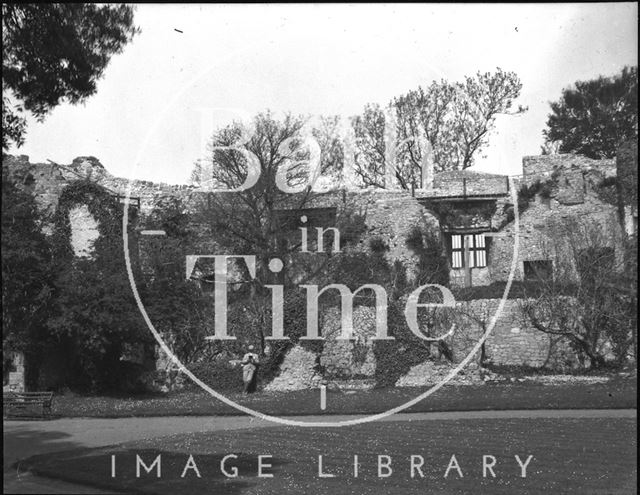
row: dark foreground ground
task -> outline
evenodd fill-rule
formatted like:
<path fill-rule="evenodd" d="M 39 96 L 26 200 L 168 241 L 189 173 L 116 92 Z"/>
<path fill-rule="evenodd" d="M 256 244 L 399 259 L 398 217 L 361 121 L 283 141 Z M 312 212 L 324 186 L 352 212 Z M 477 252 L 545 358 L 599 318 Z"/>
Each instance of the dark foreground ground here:
<path fill-rule="evenodd" d="M 411 412 L 494 410 L 635 408 L 637 404 L 637 378 L 616 378 L 603 383 L 574 383 L 547 385 L 529 382 L 502 383 L 458 386 L 446 386 L 406 411 Z M 259 392 L 248 396 L 236 393 L 226 394 L 232 400 L 261 413 L 273 415 L 348 414 L 370 414 L 382 412 L 403 404 L 424 392 L 428 388 L 388 388 L 350 393 L 328 391 L 325 411 L 320 409 L 320 390 L 309 390 L 280 393 Z M 165 396 L 114 397 L 91 397 L 64 395 L 54 397 L 53 412 L 56 417 L 97 417 L 184 416 L 236 415 L 239 411 L 201 391 L 170 394 Z"/>
<path fill-rule="evenodd" d="M 203 431 L 130 442 L 113 446 L 76 450 L 36 456 L 22 462 L 22 467 L 40 474 L 128 493 L 244 495 L 249 494 L 418 494 L 433 493 L 456 494 L 477 493 L 500 494 L 633 494 L 637 488 L 636 417 L 581 417 L 578 411 L 575 417 L 430 420 L 376 422 L 359 426 L 336 428 L 269 427 L 223 431 Z M 136 478 L 136 455 L 148 466 L 160 455 L 161 474 L 158 478 L 155 468 L 148 474 L 142 467 L 140 477 Z M 219 463 L 228 454 L 238 455 L 226 463 L 228 473 L 238 470 L 238 477 L 224 477 Z M 488 469 L 483 477 L 483 456 L 495 456 L 494 477 Z M 273 477 L 259 477 L 258 458 L 265 455 L 263 473 Z M 323 456 L 323 473 L 334 477 L 319 477 L 318 456 Z M 531 456 L 524 478 L 516 456 L 524 463 Z M 358 474 L 354 475 L 354 455 L 358 455 Z M 378 468 L 379 456 L 391 468 Z M 194 458 L 190 469 L 184 470 L 191 454 Z M 115 478 L 111 473 L 112 455 L 115 460 Z M 411 477 L 411 455 L 416 466 Z"/>

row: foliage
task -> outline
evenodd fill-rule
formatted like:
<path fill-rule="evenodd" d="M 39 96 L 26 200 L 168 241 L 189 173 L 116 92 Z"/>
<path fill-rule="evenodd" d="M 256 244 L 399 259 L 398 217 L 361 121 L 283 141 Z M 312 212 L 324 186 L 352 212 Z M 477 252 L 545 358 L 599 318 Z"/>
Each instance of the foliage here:
<path fill-rule="evenodd" d="M 543 198 L 547 198 L 551 197 L 555 183 L 554 179 L 550 179 L 546 181 L 538 180 L 531 184 L 527 185 L 526 184 L 521 187 L 518 192 L 518 203 L 519 211 L 524 211 L 532 200 L 539 194 Z"/>
<path fill-rule="evenodd" d="M 483 286 L 460 287 L 451 289 L 456 301 L 468 301 L 480 299 L 501 299 L 504 294 L 506 286 L 506 282 L 493 282 L 492 284 Z M 525 297 L 537 297 L 544 293 L 545 285 L 537 281 L 525 281 L 513 280 L 507 298 L 510 299 L 519 299 Z M 571 294 L 574 290 L 571 284 L 567 284 L 566 286 L 558 287 L 558 291 L 565 295 Z"/>
<path fill-rule="evenodd" d="M 618 194 L 618 181 L 617 177 L 613 176 L 602 179 L 597 185 L 595 189 L 596 193 L 601 200 L 609 204 L 617 206 L 619 201 Z"/>
<path fill-rule="evenodd" d="M 133 25 L 133 7 L 125 5 L 67 4 L 28 4 L 8 3 L 2 5 L 3 51 L 3 68 L 2 72 L 3 94 L 2 111 L 3 129 L 8 130 L 3 135 L 3 149 L 8 149 L 11 140 L 19 146 L 23 142 L 26 122 L 24 116 L 26 110 L 41 120 L 56 106 L 65 101 L 76 105 L 95 93 L 97 80 L 101 77 L 112 55 L 119 53 L 139 30 Z M 11 100 L 17 100 L 17 104 L 12 104 Z"/>
<path fill-rule="evenodd" d="M 241 391 L 243 387 L 242 376 L 242 371 L 240 367 L 231 365 L 228 360 L 217 359 L 212 361 L 201 361 L 189 367 L 190 371 L 201 380 L 215 390 L 221 392 Z M 195 388 L 198 386 L 190 381 L 188 381 L 188 388 Z"/>
<path fill-rule="evenodd" d="M 290 340 L 281 340 L 265 341 L 265 332 L 270 334 L 272 309 L 270 298 L 259 298 L 249 303 L 239 300 L 229 305 L 227 316 L 229 334 L 235 336 L 238 340 L 215 343 L 220 351 L 214 356 L 209 355 L 189 367 L 197 376 L 217 390 L 241 390 L 241 368 L 232 365 L 230 361 L 239 359 L 250 344 L 261 350 L 260 365 L 258 369 L 258 379 L 260 384 L 266 384 L 275 378 L 288 351 L 295 345 L 300 345 L 320 356 L 323 348 L 323 341 L 305 341 L 299 339 L 306 333 L 306 297 L 303 290 L 287 290 L 284 295 L 283 316 L 284 336 Z"/>
<path fill-rule="evenodd" d="M 157 330 L 165 335 L 173 351 L 183 364 L 187 366 L 199 360 L 205 355 L 215 354 L 217 350 L 212 349 L 205 339 L 213 327 L 212 300 L 199 289 L 193 282 L 169 278 L 153 279 L 145 286 L 144 294 L 145 307 Z"/>
<path fill-rule="evenodd" d="M 185 238 L 188 234 L 188 228 L 189 216 L 183 201 L 179 198 L 174 196 L 169 196 L 158 199 L 145 222 L 150 226 L 164 231 L 169 238 Z"/>
<path fill-rule="evenodd" d="M 9 144 L 12 140 L 19 148 L 24 142 L 24 137 L 26 129 L 26 119 L 20 115 L 22 108 L 18 106 L 16 108 L 17 114 L 12 109 L 13 106 L 9 98 L 3 95 L 2 100 L 2 127 L 3 131 L 2 136 L 2 149 L 6 151 L 9 147 Z"/>
<path fill-rule="evenodd" d="M 317 141 L 321 151 L 320 160 L 320 165 L 323 176 L 331 177 L 335 179 L 338 178 L 344 163 L 344 149 L 339 134 L 339 130 L 341 121 L 339 116 L 321 116 L 319 120 L 319 125 L 315 126 L 311 131 L 312 135 Z"/>
<path fill-rule="evenodd" d="M 287 352 L 295 345 L 299 345 L 308 350 L 316 354 L 318 362 L 324 346 L 324 342 L 320 340 L 316 341 L 307 341 L 299 339 L 306 334 L 307 324 L 306 312 L 307 306 L 305 292 L 300 290 L 291 290 L 285 292 L 284 306 L 283 311 L 283 319 L 284 335 L 291 339 L 287 341 L 269 341 L 270 350 L 269 354 L 259 368 L 259 378 L 262 383 L 266 383 L 272 380 L 279 373 L 281 365 Z"/>
<path fill-rule="evenodd" d="M 384 189 L 385 167 L 385 117 L 383 109 L 377 104 L 367 104 L 364 109 L 362 115 L 353 116 L 352 122 L 355 138 L 354 172 L 363 185 L 367 187 L 376 186 Z"/>
<path fill-rule="evenodd" d="M 611 345 L 616 365 L 621 366 L 626 362 L 627 354 L 635 339 L 637 310 L 636 299 L 637 269 L 632 268 L 634 276 L 623 276 L 630 267 L 630 261 L 621 266 L 614 248 L 610 246 L 597 224 L 568 219 L 552 226 L 550 251 L 556 254 L 553 277 L 540 277 L 539 283 L 544 285 L 544 290 L 535 298 L 525 299 L 521 305 L 524 316 L 537 330 L 552 335 L 561 336 L 571 344 L 581 359 L 588 362 L 591 368 L 601 368 L 607 365 L 607 347 Z"/>
<path fill-rule="evenodd" d="M 320 285 L 325 285 L 337 283 L 342 284 L 354 291 L 366 284 L 379 284 L 388 291 L 393 291 L 397 279 L 395 269 L 391 267 L 385 258 L 384 252 L 343 252 L 329 260 L 326 273 Z M 372 291 L 367 289 L 358 293 L 354 300 L 367 305 L 375 304 L 375 298 Z M 329 291 L 322 296 L 322 300 L 328 305 L 337 305 L 341 299 L 337 291 Z"/>
<path fill-rule="evenodd" d="M 66 355 L 69 369 L 68 379 L 71 386 L 94 391 L 118 389 L 124 380 L 129 381 L 131 377 L 127 376 L 130 367 L 121 358 L 127 349 L 140 349 L 144 355 L 145 344 L 150 342 L 150 336 L 140 316 L 133 297 L 126 272 L 121 233 L 122 207 L 106 190 L 92 182 L 82 180 L 71 184 L 61 193 L 55 217 L 55 228 L 52 240 L 56 263 L 56 296 L 54 308 L 48 322 L 49 329 L 58 343 L 59 350 Z M 74 256 L 70 242 L 69 212 L 73 207 L 85 204 L 98 223 L 99 236 L 94 245 L 92 257 L 79 258 Z"/>
<path fill-rule="evenodd" d="M 519 215 L 526 211 L 531 205 L 531 201 L 538 195 L 544 199 L 548 199 L 553 195 L 557 185 L 558 174 L 556 170 L 547 181 L 542 181 L 538 180 L 529 185 L 525 184 L 518 190 L 517 199 L 517 204 Z M 513 205 L 506 204 L 502 210 L 505 215 L 504 219 L 496 230 L 500 230 L 506 225 L 515 219 L 515 214 Z"/>
<path fill-rule="evenodd" d="M 447 286 L 449 282 L 449 267 L 447 257 L 440 240 L 437 235 L 430 231 L 422 231 L 417 225 L 409 233 L 405 241 L 407 247 L 413 251 L 418 257 L 418 275 L 417 279 L 414 283 L 414 287 L 426 284 L 436 284 Z"/>
<path fill-rule="evenodd" d="M 41 218 L 33 196 L 21 190 L 3 167 L 2 186 L 2 235 L 1 240 L 2 252 L 2 307 L 3 351 L 23 351 L 31 358 L 37 358 L 48 340 L 46 328 L 46 320 L 51 307 L 53 295 L 53 278 L 51 249 L 41 230 Z"/>
<path fill-rule="evenodd" d="M 551 103 L 551 113 L 548 118 L 547 128 L 543 133 L 547 144 L 559 143 L 558 149 L 560 153 L 577 153 L 592 158 L 611 158 L 616 156 L 616 149 L 623 141 L 631 139 L 635 141 L 638 137 L 638 88 L 637 66 L 625 68 L 613 77 L 600 77 L 587 81 L 577 81 L 573 87 L 564 89 L 561 97 L 558 101 Z"/>
<path fill-rule="evenodd" d="M 253 137 L 237 147 L 245 150 L 246 154 L 227 148 L 236 145 L 243 135 L 244 129 L 241 124 L 235 123 L 218 130 L 211 140 L 210 153 L 206 161 L 196 165 L 192 175 L 193 182 L 202 188 L 219 187 L 230 189 L 239 187 L 245 180 L 249 165 L 248 155 L 260 171 L 260 177 L 254 186 L 243 191 L 226 194 L 211 194 L 207 204 L 203 204 L 195 219 L 211 227 L 221 245 L 232 248 L 239 253 L 248 253 L 256 256 L 258 277 L 252 283 L 258 291 L 262 284 L 268 284 L 275 276 L 266 268 L 271 257 L 283 258 L 286 254 L 294 250 L 295 246 L 287 246 L 286 237 L 288 233 L 282 224 L 276 208 L 285 201 L 292 199 L 291 195 L 280 190 L 276 184 L 276 173 L 283 167 L 289 166 L 288 182 L 291 186 L 301 184 L 307 176 L 304 164 L 310 152 L 300 136 L 305 120 L 288 114 L 282 121 L 275 120 L 270 113 L 257 115 L 252 123 Z M 309 199 L 309 190 L 302 194 L 294 196 L 293 200 L 298 209 L 303 207 Z"/>
<path fill-rule="evenodd" d="M 420 87 L 396 98 L 389 105 L 390 117 L 394 120 L 393 133 L 397 139 L 394 177 L 403 189 L 421 188 L 421 171 L 424 160 L 432 160 L 436 171 L 465 169 L 472 166 L 477 155 L 486 146 L 488 137 L 494 127 L 495 117 L 501 114 L 513 115 L 524 112 L 525 108 L 512 109 L 513 101 L 518 98 L 522 85 L 516 74 L 498 69 L 493 73 L 479 73 L 460 82 L 451 83 L 447 81 L 433 82 L 427 89 Z M 356 141 L 355 172 L 363 185 L 383 188 L 388 186 L 385 182 L 386 159 L 389 154 L 385 144 L 392 137 L 385 128 L 385 113 L 379 105 L 371 104 L 366 106 L 362 115 L 354 117 L 352 122 Z"/>
<path fill-rule="evenodd" d="M 489 222 L 496 210 L 495 202 L 484 202 L 478 205 L 462 205 L 458 203 L 444 202 L 432 202 L 428 207 L 438 218 L 441 225 L 460 227 L 466 227 L 471 226 L 478 221 Z"/>
<path fill-rule="evenodd" d="M 282 191 L 277 185 L 277 175 L 287 168 L 286 181 L 290 187 L 302 185 L 308 179 L 308 166 L 315 158 L 314 149 L 304 137 L 305 118 L 289 115 L 278 121 L 269 112 L 256 115 L 250 125 L 251 137 L 242 141 L 246 128 L 237 122 L 216 131 L 212 137 L 209 156 L 193 168 L 192 181 L 206 191 L 210 186 L 231 189 L 239 187 L 245 180 L 251 162 L 261 173 L 255 186 L 239 192 L 210 194 L 206 203 L 200 204 L 192 219 L 210 229 L 218 245 L 234 253 L 255 255 L 256 259 L 256 278 L 245 277 L 243 296 L 249 320 L 240 329 L 256 334 L 248 340 L 257 340 L 263 350 L 266 317 L 264 300 L 270 297 L 270 290 L 264 286 L 275 282 L 289 287 L 293 284 L 283 273 L 275 274 L 268 267 L 270 259 L 277 258 L 286 261 L 299 250 L 299 243 L 293 239 L 292 233 L 298 233 L 297 228 L 292 228 L 288 219 L 300 217 L 300 212 L 313 196 L 309 188 L 295 194 Z M 331 137 L 321 143 L 330 150 L 321 163 L 322 170 L 332 171 L 339 165 L 331 160 L 327 161 L 327 157 L 340 155 Z M 324 122 L 330 128 L 336 127 L 338 121 L 329 119 Z M 283 216 L 281 211 L 286 205 L 289 215 Z"/>
<path fill-rule="evenodd" d="M 340 246 L 341 250 L 350 245 L 354 245 L 360 240 L 367 229 L 366 220 L 366 212 L 360 211 L 354 211 L 345 207 L 336 221 L 336 226 L 340 233 Z"/>
<path fill-rule="evenodd" d="M 374 353 L 376 360 L 375 378 L 377 387 L 393 386 L 399 378 L 407 373 L 412 367 L 425 361 L 431 357 L 431 349 L 430 344 L 419 338 L 407 327 L 404 315 L 404 305 L 399 301 L 392 301 L 388 306 L 389 335 L 393 336 L 396 340 L 388 340 L 374 341 Z"/>
<path fill-rule="evenodd" d="M 410 367 L 422 362 L 430 356 L 430 345 L 412 333 L 406 324 L 404 313 L 404 296 L 411 286 L 406 280 L 406 267 L 398 260 L 391 266 L 382 252 L 373 250 L 369 252 L 343 252 L 331 259 L 328 265 L 325 284 L 336 283 L 345 284 L 352 292 L 366 284 L 377 284 L 383 287 L 388 295 L 387 315 L 389 334 L 396 337 L 396 341 L 374 341 L 373 347 L 376 358 L 376 381 L 378 386 L 393 385 L 397 379 L 408 371 Z M 446 283 L 443 277 L 448 278 L 445 259 L 442 265 L 441 247 L 438 241 L 427 236 L 419 229 L 408 236 L 407 244 L 411 245 L 421 259 L 419 276 L 413 283 L 414 287 L 425 283 Z M 372 290 L 363 290 L 354 297 L 354 305 L 373 306 L 377 302 Z M 340 299 L 337 291 L 329 291 L 320 298 L 323 307 L 340 305 Z M 355 360 L 364 359 L 364 349 L 359 349 L 357 343 L 353 350 Z M 426 315 L 422 315 L 420 321 L 424 328 Z"/>
<path fill-rule="evenodd" d="M 389 247 L 382 237 L 373 237 L 368 240 L 369 249 L 376 254 L 381 254 L 389 250 Z"/>

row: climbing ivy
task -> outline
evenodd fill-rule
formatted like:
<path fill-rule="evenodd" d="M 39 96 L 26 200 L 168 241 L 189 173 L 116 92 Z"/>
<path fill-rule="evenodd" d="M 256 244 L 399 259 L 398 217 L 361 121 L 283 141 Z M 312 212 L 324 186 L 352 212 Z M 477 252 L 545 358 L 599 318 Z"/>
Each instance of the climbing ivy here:
<path fill-rule="evenodd" d="M 101 238 L 115 239 L 121 237 L 122 206 L 114 196 L 101 186 L 89 180 L 79 180 L 68 185 L 61 193 L 53 220 L 55 225 L 52 242 L 57 259 L 66 260 L 73 257 L 73 250 L 71 244 L 71 229 L 69 214 L 72 209 L 81 205 L 85 205 L 98 224 L 98 230 Z M 129 211 L 129 223 L 134 222 L 137 215 L 135 208 L 131 207 Z"/>
<path fill-rule="evenodd" d="M 150 335 L 139 313 L 129 283 L 122 246 L 121 227 L 123 207 L 107 190 L 90 181 L 82 180 L 71 184 L 62 191 L 54 218 L 54 232 L 51 240 L 56 262 L 54 309 L 48 321 L 48 326 L 59 342 L 58 350 L 67 358 L 66 383 L 69 387 L 92 391 L 121 390 L 135 382 L 136 375 L 143 371 L 120 360 L 124 351 L 132 346 L 144 346 L 150 342 Z M 69 212 L 78 205 L 85 205 L 98 223 L 99 236 L 94 243 L 92 256 L 87 258 L 74 257 L 70 240 L 71 234 Z"/>

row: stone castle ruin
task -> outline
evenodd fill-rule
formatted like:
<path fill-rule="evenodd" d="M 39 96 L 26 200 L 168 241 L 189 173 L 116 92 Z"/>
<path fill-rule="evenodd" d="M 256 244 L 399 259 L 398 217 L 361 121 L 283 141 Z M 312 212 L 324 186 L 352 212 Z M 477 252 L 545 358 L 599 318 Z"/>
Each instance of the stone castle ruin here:
<path fill-rule="evenodd" d="M 622 257 L 625 237 L 637 234 L 637 202 L 616 190 L 615 177 L 628 175 L 635 165 L 637 183 L 637 151 L 623 150 L 617 160 L 593 160 L 577 155 L 550 155 L 523 157 L 522 174 L 515 177 L 466 171 L 436 173 L 422 190 L 333 190 L 315 195 L 303 209 L 309 225 L 332 227 L 348 212 L 357 212 L 364 220 L 365 229 L 356 244 L 348 248 L 354 253 L 371 251 L 376 243 L 384 246 L 384 256 L 390 265 L 399 262 L 406 267 L 408 280 L 420 277 L 420 258 L 406 241 L 417 229 L 437 239 L 446 258 L 449 287 L 453 290 L 477 292 L 478 296 L 462 298 L 456 302 L 455 333 L 446 339 L 449 358 L 429 359 L 414 365 L 394 383 L 399 386 L 426 385 L 447 374 L 476 343 L 497 310 L 502 292 L 496 290 L 483 292 L 483 288 L 504 286 L 515 262 L 514 280 L 524 282 L 553 275 L 562 260 L 570 255 L 563 245 L 562 223 L 573 218 L 597 228 L 600 246 Z M 354 341 L 336 340 L 341 324 L 339 308 L 328 308 L 322 316 L 320 333 L 327 338 L 320 356 L 298 344 L 289 349 L 273 381 L 265 385 L 267 390 L 286 390 L 306 388 L 333 381 L 352 388 L 370 387 L 375 381 L 377 364 L 371 336 L 375 334 L 375 307 L 359 306 L 354 308 Z M 467 370 L 455 378 L 459 384 L 482 378 L 481 362 L 499 365 L 564 367 L 577 365 L 576 355 L 565 345 L 528 325 L 521 315 L 518 298 L 508 298 L 492 332 Z M 3 167 L 15 183 L 35 197 L 39 210 L 52 217 L 64 188 L 80 180 L 90 180 L 104 188 L 122 202 L 130 181 L 110 175 L 95 157 L 78 157 L 69 165 L 30 163 L 27 156 L 3 156 Z M 131 181 L 131 203 L 138 211 L 134 227 L 138 231 L 156 227 L 150 224 L 150 214 L 165 198 L 180 198 L 188 208 L 204 198 L 195 187 Z M 72 246 L 77 257 L 90 257 L 92 244 L 99 234 L 97 222 L 85 205 L 78 205 L 69 212 Z M 145 244 L 163 241 L 140 235 L 138 248 L 144 265 Z M 216 244 L 203 230 L 204 245 L 215 255 Z M 159 354 L 156 365 L 159 370 L 171 365 Z M 54 223 L 44 223 L 42 231 L 51 235 Z M 278 207 L 286 217 L 291 208 L 284 203 Z M 514 260 L 516 234 L 520 237 L 517 255 Z M 519 228 L 516 232 L 515 208 L 519 217 Z M 293 219 L 293 231 L 298 231 L 297 219 Z M 328 235 L 326 245 L 332 244 Z"/>

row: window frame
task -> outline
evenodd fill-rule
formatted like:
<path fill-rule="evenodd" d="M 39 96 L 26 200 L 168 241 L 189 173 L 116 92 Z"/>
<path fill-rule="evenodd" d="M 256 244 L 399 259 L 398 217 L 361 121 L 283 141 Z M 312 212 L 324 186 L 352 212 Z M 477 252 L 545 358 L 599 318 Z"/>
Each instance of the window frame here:
<path fill-rule="evenodd" d="M 464 250 L 465 238 L 470 238 L 469 253 L 470 264 L 469 268 L 486 268 L 488 265 L 487 240 L 483 232 L 476 232 L 472 233 L 459 233 L 461 234 L 452 233 L 450 239 L 450 262 L 453 269 L 465 269 L 465 261 Z"/>

